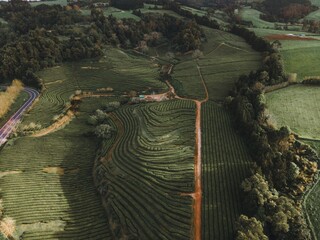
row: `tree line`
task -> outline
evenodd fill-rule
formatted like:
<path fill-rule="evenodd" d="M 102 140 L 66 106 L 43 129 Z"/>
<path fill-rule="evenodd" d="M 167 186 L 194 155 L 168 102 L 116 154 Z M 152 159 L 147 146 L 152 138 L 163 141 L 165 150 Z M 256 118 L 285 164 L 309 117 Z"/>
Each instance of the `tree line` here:
<path fill-rule="evenodd" d="M 286 81 L 280 55 L 269 46 L 265 46 L 264 50 L 266 50 L 263 65 L 260 69 L 247 75 L 240 76 L 228 100 L 228 106 L 231 110 L 235 118 L 235 124 L 237 128 L 245 138 L 254 161 L 253 174 L 242 183 L 242 188 L 244 192 L 244 214 L 239 219 L 238 224 L 237 239 L 311 239 L 310 232 L 302 214 L 300 198 L 308 186 L 313 183 L 317 168 L 318 157 L 313 149 L 297 140 L 288 127 L 275 128 L 269 118 L 264 95 L 264 87 Z M 250 33 L 245 38 L 250 45 L 262 41 Z M 241 34 L 247 33 L 244 30 Z"/>
<path fill-rule="evenodd" d="M 41 84 L 35 73 L 39 70 L 47 67 L 51 67 L 64 61 L 73 61 L 88 58 L 100 57 L 103 53 L 103 49 L 106 44 L 111 44 L 115 46 L 126 48 L 131 48 L 147 46 L 154 46 L 160 42 L 159 39 L 166 39 L 170 41 L 173 48 L 178 51 L 187 51 L 194 50 L 199 48 L 203 39 L 205 38 L 202 30 L 194 20 L 181 20 L 168 15 L 161 16 L 146 14 L 146 15 L 136 12 L 140 17 L 141 21 L 133 21 L 129 19 L 125 19 L 119 20 L 112 16 L 105 17 L 101 9 L 97 8 L 92 8 L 90 16 L 83 16 L 78 8 L 68 6 L 64 7 L 57 5 L 50 6 L 46 5 L 40 5 L 33 8 L 27 2 L 19 0 L 15 0 L 10 2 L 2 4 L 0 8 L 0 17 L 4 18 L 9 24 L 5 26 L 0 26 L 0 49 L 0 80 L 7 79 L 19 78 L 27 85 L 41 88 Z"/>

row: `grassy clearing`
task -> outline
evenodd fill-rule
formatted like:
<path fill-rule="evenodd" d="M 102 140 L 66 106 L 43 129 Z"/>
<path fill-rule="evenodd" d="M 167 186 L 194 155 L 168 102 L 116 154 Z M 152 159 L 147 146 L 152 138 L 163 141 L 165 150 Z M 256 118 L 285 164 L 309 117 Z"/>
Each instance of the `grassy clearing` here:
<path fill-rule="evenodd" d="M 49 126 L 53 116 L 60 114 L 68 103 L 70 97 L 76 90 L 89 91 L 94 91 L 100 88 L 112 88 L 114 91 L 110 94 L 124 94 L 131 90 L 138 92 L 143 92 L 154 89 L 159 90 L 167 88 L 164 84 L 157 80 L 158 74 L 158 67 L 147 59 L 137 56 L 129 55 L 118 49 L 111 48 L 107 50 L 106 56 L 99 61 L 86 61 L 74 63 L 67 63 L 58 67 L 46 69 L 40 72 L 39 75 L 44 82 L 46 88 L 40 98 L 38 103 L 26 118 L 26 123 L 35 122 L 39 123 L 44 127 Z M 49 114 L 46 110 L 50 109 Z M 46 112 L 47 114 L 42 114 Z"/>
<path fill-rule="evenodd" d="M 270 112 L 272 118 L 276 123 L 277 127 L 288 125 L 291 129 L 302 137 L 320 139 L 320 109 L 319 105 L 320 99 L 320 95 L 319 93 L 320 87 L 318 86 L 295 85 L 287 88 L 268 93 L 267 96 L 267 105 Z"/>
<path fill-rule="evenodd" d="M 103 10 L 105 16 L 107 16 L 111 15 L 116 18 L 118 19 L 129 18 L 133 19 L 137 21 L 141 20 L 140 19 L 139 17 L 133 14 L 132 13 L 131 11 L 127 11 L 112 7 L 108 7 L 108 8 Z M 89 15 L 91 14 L 91 10 L 89 9 L 81 9 L 82 14 L 85 15 Z"/>
<path fill-rule="evenodd" d="M 260 18 L 261 12 L 255 9 L 249 8 L 250 7 L 245 7 L 241 9 L 240 13 L 239 13 L 242 20 L 252 22 L 253 26 L 253 27 L 262 28 L 274 28 L 274 23 L 268 22 L 261 19 Z"/>
<path fill-rule="evenodd" d="M 305 17 L 304 18 L 304 19 L 309 20 L 318 20 L 319 22 L 320 18 L 320 9 L 317 10 L 313 12 L 312 12 Z"/>
<path fill-rule="evenodd" d="M 2 18 L 0 18 L 0 24 L 7 24 L 9 23 Z"/>
<path fill-rule="evenodd" d="M 50 5 L 54 5 L 57 4 L 63 6 L 67 6 L 68 4 L 67 0 L 56 0 L 52 1 L 46 1 L 34 2 L 30 2 L 30 5 L 34 7 L 42 4 Z"/>
<path fill-rule="evenodd" d="M 184 95 L 199 99 L 204 98 L 204 90 L 199 73 L 197 69 L 197 64 L 199 65 L 203 77 L 208 87 L 210 99 L 215 100 L 223 100 L 232 88 L 239 75 L 247 73 L 258 68 L 261 60 L 260 54 L 252 50 L 248 44 L 242 39 L 234 35 L 217 30 L 206 28 L 204 28 L 208 41 L 203 44 L 203 48 L 202 50 L 204 55 L 197 60 L 187 61 L 183 61 L 174 68 L 174 77 L 183 84 L 183 93 Z"/>
<path fill-rule="evenodd" d="M 60 131 L 40 138 L 25 137 L 13 140 L 0 151 L 0 172 L 16 171 L 17 173 L 4 176 L 0 180 L 1 195 L 4 202 L 5 214 L 13 218 L 17 223 L 16 239 L 23 235 L 23 239 L 37 240 L 52 239 L 113 239 L 106 215 L 93 183 L 92 174 L 93 163 L 96 152 L 97 140 L 92 137 L 84 137 L 84 133 L 93 130 L 86 123 L 88 114 L 80 110 L 80 114 L 70 124 Z M 43 172 L 47 167 L 56 167 L 64 170 L 64 175 Z M 97 103 L 83 101 L 82 105 L 87 111 L 91 108 L 91 112 L 97 108 Z M 48 108 L 46 113 L 51 112 Z"/>
<path fill-rule="evenodd" d="M 133 239 L 190 239 L 192 224 L 192 199 L 187 196 L 181 196 L 181 193 L 189 193 L 194 191 L 194 146 L 195 104 L 190 101 L 175 100 L 165 102 L 123 107 L 116 112 L 116 117 L 121 122 L 122 128 L 118 127 L 118 132 L 123 132 L 111 155 L 106 153 L 110 149 L 111 145 L 106 144 L 103 152 L 108 155 L 102 154 L 102 163 L 97 169 L 99 179 L 101 184 L 100 188 L 105 189 L 105 200 L 109 214 L 117 232 L 119 226 Z M 116 235 L 118 240 L 124 235 Z"/>
<path fill-rule="evenodd" d="M 304 77 L 313 76 L 320 76 L 320 70 L 318 67 L 320 63 L 320 57 L 319 59 L 320 49 L 320 41 L 316 41 L 318 46 L 312 47 L 307 45 L 310 43 L 303 43 L 308 47 L 286 50 L 282 50 L 281 53 L 282 54 L 285 66 L 285 71 L 289 73 L 297 73 L 297 76 L 299 80 L 303 80 Z"/>
<path fill-rule="evenodd" d="M 200 16 L 205 16 L 207 12 L 203 10 L 196 9 L 191 7 L 185 6 L 181 6 L 181 9 L 186 10 L 192 13 L 193 14 Z"/>
<path fill-rule="evenodd" d="M 310 2 L 314 5 L 320 7 L 320 1 L 318 0 L 311 0 Z"/>
<path fill-rule="evenodd" d="M 234 131 L 231 120 L 231 116 L 223 108 L 209 102 L 203 105 L 202 118 L 202 129 L 204 129 L 202 136 L 202 141 L 203 145 L 202 150 L 203 154 L 202 161 L 203 191 L 202 221 L 203 225 L 202 229 L 203 239 L 234 239 L 234 229 L 235 223 L 241 211 L 240 190 L 240 183 L 249 173 L 249 167 L 251 163 L 251 159 L 247 150 L 244 142 Z"/>

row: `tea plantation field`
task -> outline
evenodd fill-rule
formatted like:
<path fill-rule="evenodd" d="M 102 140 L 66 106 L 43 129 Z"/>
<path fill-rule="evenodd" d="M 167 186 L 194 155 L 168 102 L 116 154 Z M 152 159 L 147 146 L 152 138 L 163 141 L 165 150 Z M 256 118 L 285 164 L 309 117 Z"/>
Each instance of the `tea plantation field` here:
<path fill-rule="evenodd" d="M 103 194 L 108 215 L 111 219 L 117 240 L 126 236 L 133 239 L 190 239 L 192 235 L 192 198 L 184 194 L 194 192 L 194 144 L 195 106 L 192 101 L 173 100 L 161 103 L 154 103 L 137 106 L 129 106 L 121 108 L 116 112 L 114 118 L 117 122 L 113 124 L 118 127 L 117 132 L 121 132 L 110 155 L 111 145 L 105 144 L 105 149 L 101 154 L 101 164 L 96 168 L 98 179 L 100 183 L 100 190 Z"/>
<path fill-rule="evenodd" d="M 235 223 L 241 211 L 240 188 L 241 183 L 250 173 L 251 158 L 246 148 L 244 140 L 234 132 L 229 113 L 221 107 L 211 102 L 208 102 L 203 105 L 202 118 L 202 127 L 204 130 L 202 136 L 202 151 L 203 155 L 202 164 L 203 186 L 202 225 L 203 239 L 234 239 L 234 233 Z"/>
<path fill-rule="evenodd" d="M 185 96 L 200 99 L 204 97 L 204 91 L 197 68 L 197 64 L 200 67 L 202 75 L 204 78 L 209 91 L 210 99 L 215 100 L 223 100 L 232 88 L 239 75 L 244 74 L 256 69 L 260 66 L 261 57 L 260 54 L 251 49 L 249 45 L 242 39 L 232 34 L 207 28 L 204 28 L 208 41 L 203 44 L 202 55 L 198 59 L 183 61 L 174 67 L 174 78 L 182 83 L 183 87 L 182 92 Z"/>
<path fill-rule="evenodd" d="M 130 55 L 118 49 L 111 48 L 107 50 L 105 58 L 99 61 L 86 61 L 74 63 L 67 63 L 58 67 L 46 69 L 39 73 L 44 83 L 45 89 L 40 97 L 39 102 L 25 119 L 25 123 L 34 122 L 38 123 L 45 127 L 51 124 L 53 116 L 60 114 L 69 102 L 70 96 L 74 94 L 76 90 L 89 91 L 95 91 L 101 88 L 111 88 L 114 90 L 109 94 L 126 94 L 130 91 L 142 92 L 155 90 L 160 91 L 165 89 L 166 85 L 157 80 L 158 74 L 158 67 L 153 65 L 153 63 L 147 59 L 141 57 Z"/>
<path fill-rule="evenodd" d="M 39 138 L 27 137 L 11 140 L 0 152 L 0 171 L 2 175 L 0 181 L 1 195 L 6 216 L 12 217 L 16 222 L 15 239 L 41 240 L 46 239 L 113 239 L 108 221 L 99 196 L 93 183 L 92 169 L 97 147 L 97 139 L 83 135 L 93 129 L 86 124 L 88 109 L 95 110 L 96 106 L 88 105 L 85 100 L 82 105 L 86 110 L 78 115 L 70 124 L 60 131 Z"/>

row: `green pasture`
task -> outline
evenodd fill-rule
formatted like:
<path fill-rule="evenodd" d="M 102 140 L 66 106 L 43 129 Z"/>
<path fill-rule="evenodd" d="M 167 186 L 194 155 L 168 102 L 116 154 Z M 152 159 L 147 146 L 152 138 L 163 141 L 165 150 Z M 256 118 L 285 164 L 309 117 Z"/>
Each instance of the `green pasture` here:
<path fill-rule="evenodd" d="M 153 64 L 150 60 L 143 57 L 136 56 L 127 54 L 119 49 L 109 48 L 106 52 L 105 56 L 98 61 L 86 61 L 71 63 L 66 63 L 60 66 L 43 70 L 38 74 L 44 83 L 45 89 L 40 97 L 39 102 L 34 107 L 26 118 L 26 122 L 34 122 L 39 123 L 44 127 L 50 125 L 54 116 L 62 113 L 65 108 L 69 103 L 70 96 L 74 94 L 76 90 L 89 91 L 95 91 L 101 88 L 112 88 L 113 92 L 108 93 L 121 95 L 126 94 L 130 91 L 134 91 L 138 93 L 142 93 L 154 90 L 166 90 L 166 85 L 158 80 L 158 67 Z M 48 108 L 50 111 L 46 112 Z"/>
<path fill-rule="evenodd" d="M 0 178 L 1 195 L 6 216 L 12 217 L 16 222 L 15 239 L 35 240 L 52 239 L 113 239 L 106 214 L 93 182 L 92 171 L 98 142 L 96 138 L 90 137 L 87 133 L 93 130 L 86 122 L 89 114 L 97 108 L 99 99 L 95 99 L 95 103 L 83 100 L 79 114 L 71 123 L 61 130 L 39 138 L 29 137 L 23 137 L 11 140 L 0 152 L 0 171 L 12 173 Z M 63 176 L 56 173 L 47 173 L 42 170 L 47 167 L 60 167 L 64 172 Z M 43 114 L 50 114 L 51 109 L 47 109 Z M 87 111 L 82 111 L 82 107 Z"/>
<path fill-rule="evenodd" d="M 207 12 L 203 10 L 196 9 L 188 6 L 181 6 L 181 9 L 188 11 L 195 15 L 201 16 L 205 16 Z"/>
<path fill-rule="evenodd" d="M 260 20 L 260 15 L 263 13 L 259 11 L 258 10 L 247 7 L 245 7 L 241 9 L 239 14 L 242 20 L 252 22 L 253 26 L 253 27 L 260 28 L 274 28 L 274 23 L 268 22 L 261 19 Z"/>
<path fill-rule="evenodd" d="M 320 1 L 318 0 L 310 0 L 311 3 L 316 6 L 320 7 Z"/>
<path fill-rule="evenodd" d="M 301 137 L 305 138 L 316 139 L 320 139 L 320 110 L 319 106 L 320 98 L 320 93 L 319 95 L 320 87 L 318 86 L 311 86 L 299 84 L 292 86 L 279 90 L 271 92 L 266 95 L 267 99 L 267 106 L 270 112 L 271 118 L 275 123 L 277 127 L 288 126 L 296 133 Z"/>
<path fill-rule="evenodd" d="M 319 69 L 320 60 L 319 56 L 320 52 L 320 41 L 308 41 L 304 43 L 305 47 L 287 50 L 281 50 L 281 54 L 283 57 L 285 69 L 286 73 L 297 73 L 298 80 L 303 80 L 304 77 L 313 76 L 320 76 L 320 67 Z M 315 46 L 308 46 L 309 42 L 313 43 Z M 303 43 L 300 44 L 303 45 Z"/>
<path fill-rule="evenodd" d="M 251 158 L 246 148 L 244 140 L 240 136 L 236 134 L 232 125 L 232 121 L 231 117 L 227 111 L 221 107 L 211 102 L 206 102 L 202 108 L 202 177 L 203 193 L 202 216 L 202 233 L 203 239 L 219 239 L 230 240 L 234 238 L 235 223 L 241 212 L 240 184 L 250 173 Z"/>
<path fill-rule="evenodd" d="M 109 8 L 103 9 L 103 12 L 106 17 L 107 16 L 111 15 L 116 18 L 118 19 L 129 18 L 139 21 L 140 19 L 139 17 L 133 14 L 132 13 L 131 11 L 127 11 L 112 7 L 107 7 Z M 91 14 L 91 10 L 89 9 L 81 9 L 81 13 L 84 15 L 89 15 Z"/>
<path fill-rule="evenodd" d="M 67 0 L 55 0 L 51 1 L 44 1 L 34 2 L 30 2 L 30 5 L 34 7 L 42 4 L 51 5 L 55 5 L 55 4 L 63 6 L 67 6 L 68 4 Z"/>
<path fill-rule="evenodd" d="M 183 61 L 175 66 L 173 75 L 175 79 L 181 82 L 183 86 L 182 93 L 183 96 L 199 99 L 203 99 L 205 96 L 204 88 L 201 79 L 200 72 L 208 88 L 210 100 L 222 100 L 227 96 L 234 85 L 235 82 L 241 74 L 247 74 L 252 70 L 257 69 L 260 65 L 261 58 L 260 54 L 251 49 L 251 47 L 241 38 L 232 34 L 207 28 L 204 28 L 208 41 L 203 44 L 202 48 L 203 56 L 193 60 Z M 197 65 L 201 71 L 198 71 Z"/>
<path fill-rule="evenodd" d="M 105 144 L 101 152 L 102 163 L 96 169 L 101 189 L 108 192 L 104 198 L 108 211 L 115 226 L 115 230 L 119 233 L 116 227 L 127 230 L 127 237 L 131 239 L 190 239 L 192 232 L 192 198 L 182 194 L 194 192 L 194 151 L 195 139 L 194 135 L 195 117 L 195 104 L 191 101 L 174 100 L 160 103 L 153 103 L 122 107 L 114 113 L 121 125 L 114 123 L 114 127 L 118 125 L 117 132 L 122 132 L 110 158 L 107 153 L 112 145 Z M 120 234 L 116 234 L 116 239 L 121 239 Z"/>
<path fill-rule="evenodd" d="M 320 11 L 319 9 L 317 10 L 313 12 L 312 12 L 303 18 L 306 20 L 315 20 L 319 21 L 320 19 Z M 320 4 L 319 5 L 320 7 Z"/>

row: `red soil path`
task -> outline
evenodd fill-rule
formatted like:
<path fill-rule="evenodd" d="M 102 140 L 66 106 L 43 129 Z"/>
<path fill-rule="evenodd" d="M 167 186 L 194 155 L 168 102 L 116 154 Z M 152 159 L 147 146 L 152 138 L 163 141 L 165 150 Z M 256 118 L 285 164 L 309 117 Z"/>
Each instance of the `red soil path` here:
<path fill-rule="evenodd" d="M 175 98 L 183 100 L 192 100 L 196 105 L 196 110 L 195 133 L 195 151 L 194 160 L 195 168 L 194 166 L 195 184 L 195 188 L 194 193 L 189 194 L 183 193 L 180 195 L 185 196 L 187 195 L 192 197 L 194 201 L 193 202 L 193 207 L 194 213 L 193 218 L 194 240 L 201 240 L 201 234 L 202 226 L 201 222 L 202 218 L 202 159 L 201 148 L 202 144 L 201 139 L 201 105 L 209 100 L 209 94 L 203 77 L 200 68 L 198 64 L 197 65 L 198 72 L 202 83 L 205 90 L 206 96 L 203 100 L 198 100 L 186 98 L 182 98 L 176 95 L 175 91 L 171 84 L 167 80 L 166 82 Z"/>

